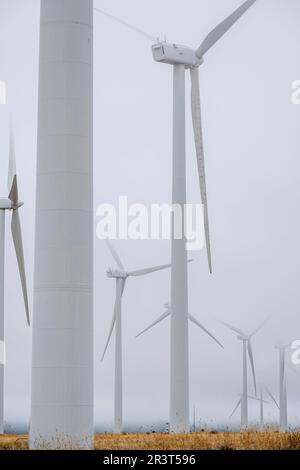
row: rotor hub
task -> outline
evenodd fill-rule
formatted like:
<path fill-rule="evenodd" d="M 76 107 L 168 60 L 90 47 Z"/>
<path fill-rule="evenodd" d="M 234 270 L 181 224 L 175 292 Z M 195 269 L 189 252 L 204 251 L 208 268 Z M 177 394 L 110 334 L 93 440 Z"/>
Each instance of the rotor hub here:
<path fill-rule="evenodd" d="M 109 278 L 122 279 L 126 279 L 128 276 L 126 272 L 122 272 L 122 271 L 110 268 L 110 269 L 107 270 L 107 277 Z"/>

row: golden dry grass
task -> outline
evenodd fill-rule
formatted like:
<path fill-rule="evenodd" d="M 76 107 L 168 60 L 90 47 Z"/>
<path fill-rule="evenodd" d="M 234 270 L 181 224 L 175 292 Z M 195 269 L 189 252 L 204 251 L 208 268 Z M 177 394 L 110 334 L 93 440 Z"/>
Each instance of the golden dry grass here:
<path fill-rule="evenodd" d="M 200 433 L 181 435 L 153 434 L 126 434 L 118 436 L 114 435 L 96 435 L 95 440 L 95 446 L 96 450 L 300 450 L 300 432 L 282 434 L 275 432 L 267 432 L 261 433 L 255 432 L 233 433 L 212 433 L 204 432 Z M 28 450 L 28 436 L 23 435 L 17 436 L 7 435 L 0 438 L 0 450 Z"/>
<path fill-rule="evenodd" d="M 24 435 L 6 435 L 4 436 L 0 436 L 0 450 L 28 450 L 28 436 Z"/>
<path fill-rule="evenodd" d="M 255 433 L 257 432 L 233 433 L 205 433 L 199 433 L 183 435 L 149 434 L 124 435 L 120 436 L 110 435 L 97 435 L 95 443 L 97 450 L 300 450 L 300 433 L 296 433 L 280 434 L 275 432 Z"/>

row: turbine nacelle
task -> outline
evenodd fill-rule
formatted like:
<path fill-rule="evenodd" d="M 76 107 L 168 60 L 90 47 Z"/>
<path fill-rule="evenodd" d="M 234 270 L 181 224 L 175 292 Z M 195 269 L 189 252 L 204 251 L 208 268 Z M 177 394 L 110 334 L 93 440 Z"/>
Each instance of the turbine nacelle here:
<path fill-rule="evenodd" d="M 19 200 L 16 204 L 12 202 L 9 198 L 0 198 L 0 210 L 16 210 L 23 206 L 25 204 Z"/>
<path fill-rule="evenodd" d="M 0 210 L 11 210 L 12 208 L 12 203 L 10 199 L 6 198 L 0 198 Z"/>
<path fill-rule="evenodd" d="M 152 48 L 153 57 L 155 61 L 172 65 L 183 65 L 187 68 L 193 68 L 198 67 L 203 63 L 203 59 L 196 56 L 196 51 L 191 48 L 182 45 L 174 44 L 164 42 L 160 42 L 153 45 Z"/>
<path fill-rule="evenodd" d="M 116 269 L 109 268 L 107 271 L 107 277 L 109 278 L 122 279 L 126 279 L 128 277 L 127 273 Z"/>
<path fill-rule="evenodd" d="M 251 337 L 246 335 L 239 335 L 238 334 L 237 339 L 241 341 L 246 341 L 250 340 Z"/>

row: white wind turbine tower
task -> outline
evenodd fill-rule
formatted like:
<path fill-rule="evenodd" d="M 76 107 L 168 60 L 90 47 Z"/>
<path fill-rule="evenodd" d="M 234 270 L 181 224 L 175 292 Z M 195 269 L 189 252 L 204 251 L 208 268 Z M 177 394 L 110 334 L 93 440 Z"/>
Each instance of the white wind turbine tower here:
<path fill-rule="evenodd" d="M 193 432 L 196 433 L 196 408 L 194 404 L 193 411 Z"/>
<path fill-rule="evenodd" d="M 115 400 L 115 414 L 114 433 L 122 433 L 123 429 L 123 385 L 122 362 L 122 298 L 127 280 L 131 277 L 139 277 L 170 268 L 171 264 L 162 265 L 138 270 L 130 272 L 126 271 L 119 255 L 110 243 L 106 241 L 108 247 L 119 269 L 110 269 L 106 272 L 108 277 L 116 280 L 116 294 L 114 310 L 108 337 L 102 357 L 103 361 L 114 329 L 115 328 Z"/>
<path fill-rule="evenodd" d="M 269 402 L 264 399 L 264 389 L 267 387 L 265 387 L 262 385 L 261 384 L 260 391 L 260 395 L 259 399 L 260 403 L 260 426 L 261 432 L 264 428 L 264 404 Z M 275 400 L 276 405 L 278 406 L 276 402 Z"/>
<path fill-rule="evenodd" d="M 186 202 L 186 137 L 185 128 L 186 124 L 185 111 L 185 71 L 190 69 L 191 79 L 191 105 L 201 198 L 204 211 L 204 219 L 207 255 L 210 273 L 212 269 L 205 172 L 200 103 L 199 78 L 198 71 L 203 62 L 203 57 L 224 35 L 249 8 L 254 4 L 256 0 L 247 0 L 233 13 L 213 30 L 196 50 L 182 45 L 158 41 L 152 48 L 153 57 L 155 61 L 173 66 L 173 164 L 172 203 L 184 209 Z M 189 433 L 189 368 L 188 325 L 188 285 L 186 241 L 183 235 L 180 239 L 176 239 L 173 226 L 172 247 L 171 292 L 172 317 L 171 336 L 171 377 L 170 400 L 170 432 L 175 433 Z M 152 40 L 156 38 L 108 14 L 99 9 L 95 9 L 104 14 Z"/>
<path fill-rule="evenodd" d="M 252 341 L 253 336 L 257 334 L 265 324 L 267 320 L 266 320 L 261 324 L 250 334 L 245 334 L 242 330 L 231 325 L 225 322 L 220 322 L 225 326 L 231 330 L 238 334 L 237 339 L 243 343 L 243 379 L 242 377 L 243 385 L 243 391 L 241 399 L 241 429 L 247 428 L 248 424 L 248 384 L 247 361 L 247 356 L 249 356 L 249 359 L 253 377 L 254 384 L 255 396 L 257 396 L 257 392 L 255 371 L 252 346 L 251 340 Z"/>
<path fill-rule="evenodd" d="M 264 424 L 264 400 L 263 391 L 263 387 L 261 387 L 260 392 L 260 429 L 263 430 Z"/>
<path fill-rule="evenodd" d="M 4 378 L 5 356 L 5 331 L 4 298 L 4 293 L 5 289 L 4 282 L 5 252 L 5 212 L 9 210 L 12 214 L 11 223 L 11 230 L 20 276 L 25 306 L 26 316 L 28 325 L 30 325 L 29 311 L 27 290 L 25 269 L 21 228 L 19 213 L 19 208 L 24 204 L 19 200 L 18 187 L 18 182 L 16 170 L 14 139 L 12 125 L 10 131 L 9 156 L 8 183 L 8 198 L 0 198 L 0 362 L 0 434 L 4 434 Z"/>
<path fill-rule="evenodd" d="M 276 346 L 276 349 L 278 349 L 279 355 L 279 403 L 280 425 L 280 432 L 286 432 L 288 428 L 288 423 L 287 400 L 287 393 L 286 370 L 286 350 L 289 345 L 283 345 L 281 344 Z"/>
<path fill-rule="evenodd" d="M 93 354 L 93 142 L 93 0 L 40 0 L 40 25 L 38 124 L 35 256 L 33 331 L 31 415 L 30 426 L 30 449 L 92 449 L 94 437 Z"/>

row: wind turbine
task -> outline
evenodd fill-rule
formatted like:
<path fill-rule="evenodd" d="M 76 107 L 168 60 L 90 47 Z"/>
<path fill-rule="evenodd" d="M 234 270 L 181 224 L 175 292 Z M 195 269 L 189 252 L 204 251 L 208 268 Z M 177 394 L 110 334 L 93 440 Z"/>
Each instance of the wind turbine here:
<path fill-rule="evenodd" d="M 255 371 L 252 346 L 251 340 L 252 341 L 253 336 L 257 334 L 265 324 L 267 320 L 266 320 L 261 324 L 250 334 L 245 333 L 240 329 L 233 326 L 225 322 L 221 322 L 224 326 L 228 328 L 238 334 L 237 339 L 243 343 L 243 393 L 241 399 L 241 429 L 247 428 L 248 424 L 248 386 L 247 363 L 247 356 L 248 354 L 252 372 L 255 392 L 255 396 L 257 396 L 257 391 Z"/>
<path fill-rule="evenodd" d="M 172 312 L 170 303 L 166 302 L 164 306 L 166 310 L 165 311 L 165 312 L 146 328 L 139 333 L 136 337 L 137 338 L 139 337 L 154 327 L 165 319 L 169 317 L 173 318 L 172 317 Z M 188 315 L 189 320 L 197 326 L 215 341 L 220 347 L 224 349 L 224 347 L 211 332 L 204 327 L 193 315 L 189 314 Z M 172 351 L 171 349 L 171 353 L 172 355 Z"/>
<path fill-rule="evenodd" d="M 254 4 L 256 0 L 247 0 L 227 18 L 222 22 L 204 39 L 199 48 L 195 50 L 189 47 L 177 44 L 158 41 L 152 46 L 153 59 L 157 62 L 173 66 L 173 164 L 172 203 L 184 210 L 186 202 L 186 137 L 185 128 L 186 124 L 185 111 L 185 71 L 190 69 L 191 81 L 191 105 L 200 189 L 204 213 L 204 224 L 209 271 L 212 272 L 212 267 L 209 228 L 203 140 L 202 131 L 200 103 L 199 76 L 198 71 L 205 55 L 224 35 L 249 8 Z M 183 235 L 180 240 L 176 238 L 173 225 L 172 244 L 171 292 L 172 317 L 171 336 L 171 377 L 170 400 L 170 432 L 175 433 L 188 433 L 190 428 L 189 421 L 189 367 L 188 324 L 188 286 L 186 240 Z M 108 16 L 153 41 L 156 38 L 131 25 L 96 8 L 99 12 Z"/>
<path fill-rule="evenodd" d="M 286 371 L 286 358 L 285 356 L 286 350 L 289 345 L 284 345 L 280 344 L 275 346 L 279 353 L 279 401 L 280 423 L 280 432 L 286 432 L 288 427 L 287 404 L 287 394 Z"/>
<path fill-rule="evenodd" d="M 104 358 L 114 329 L 115 327 L 115 416 L 114 433 L 122 433 L 123 419 L 123 394 L 122 359 L 122 298 L 127 280 L 132 277 L 139 277 L 170 268 L 170 264 L 161 265 L 129 272 L 125 269 L 120 257 L 108 240 L 106 240 L 107 245 L 119 269 L 109 269 L 107 272 L 107 277 L 116 280 L 116 294 L 114 310 L 108 337 L 102 357 L 102 362 Z"/>
<path fill-rule="evenodd" d="M 259 398 L 256 398 L 257 401 L 259 401 L 260 407 L 260 426 L 261 432 L 264 428 L 264 404 L 269 404 L 270 402 L 264 399 L 264 390 L 266 389 L 270 397 L 272 395 L 271 392 L 268 391 L 264 385 L 261 385 L 260 388 L 260 393 Z M 276 405 L 277 407 L 278 405 L 276 401 L 273 396 L 272 397 L 272 401 L 274 401 Z"/>
<path fill-rule="evenodd" d="M 229 418 L 231 418 L 235 413 L 240 406 L 241 408 L 241 427 L 242 431 L 244 429 L 243 418 L 243 409 L 242 405 L 243 401 L 243 395 L 242 393 Z M 264 398 L 258 398 L 253 396 L 247 395 L 247 399 L 258 401 L 263 405 L 263 403 L 269 403 L 266 401 L 262 399 Z"/>
<path fill-rule="evenodd" d="M 169 317 L 171 317 L 171 329 L 172 327 L 172 316 L 173 316 L 171 307 L 170 303 L 166 303 L 164 307 L 165 307 L 165 312 L 147 327 L 143 330 L 136 336 L 137 338 L 141 336 L 150 330 L 164 320 Z M 188 315 L 188 319 L 197 326 L 216 342 L 221 348 L 225 348 L 212 333 L 203 326 L 203 324 L 198 321 L 193 315 L 189 314 Z M 171 334 L 171 356 L 174 352 L 174 349 L 172 347 L 172 332 Z M 195 421 L 195 407 L 194 409 L 194 423 Z M 171 359 L 171 364 L 172 362 L 172 357 Z"/>
<path fill-rule="evenodd" d="M 29 311 L 27 289 L 23 248 L 21 228 L 19 213 L 19 209 L 24 204 L 19 200 L 18 189 L 18 182 L 16 170 L 14 136 L 11 124 L 10 129 L 8 184 L 8 198 L 0 198 L 0 342 L 2 354 L 0 366 L 0 434 L 4 434 L 4 377 L 5 355 L 4 315 L 4 277 L 5 255 L 5 211 L 10 211 L 12 215 L 11 222 L 11 231 L 17 260 L 24 300 L 27 323 L 30 325 Z"/>
<path fill-rule="evenodd" d="M 268 394 L 272 401 L 275 405 L 279 411 L 280 414 L 280 406 L 275 398 L 273 394 L 270 390 L 269 388 L 265 387 L 266 389 L 267 394 Z"/>

